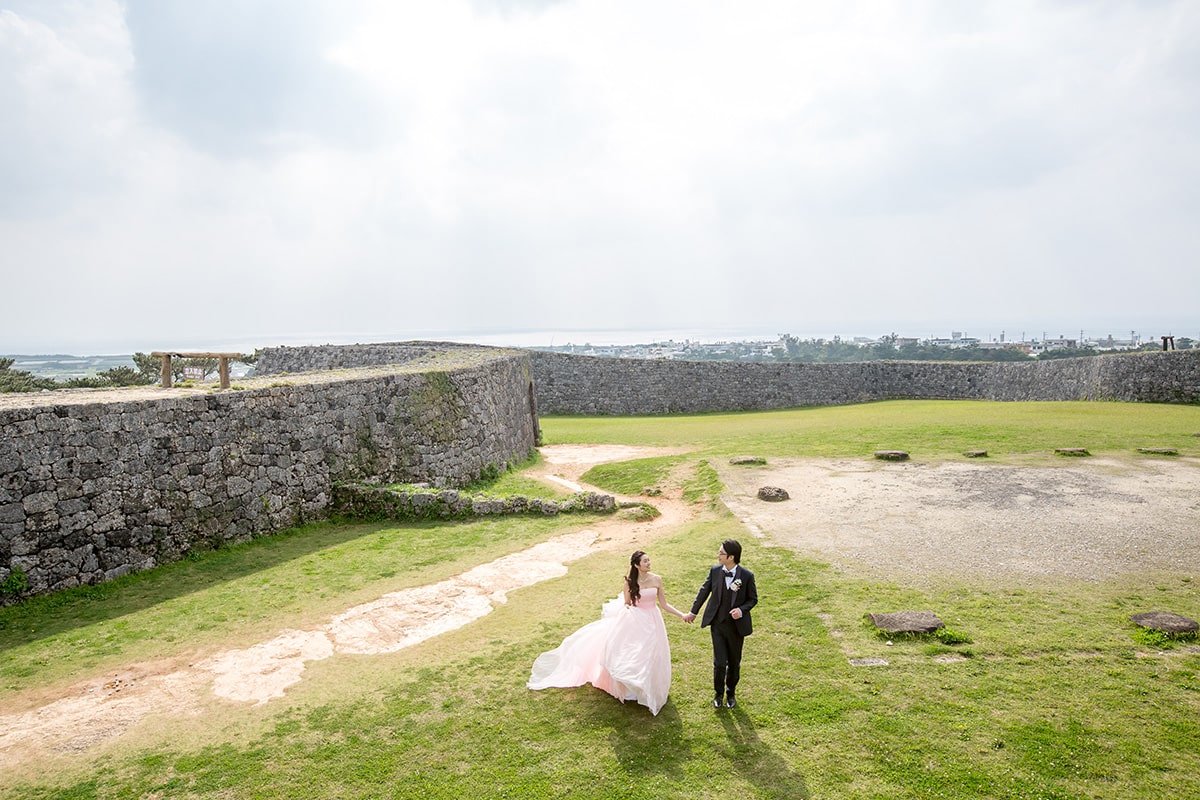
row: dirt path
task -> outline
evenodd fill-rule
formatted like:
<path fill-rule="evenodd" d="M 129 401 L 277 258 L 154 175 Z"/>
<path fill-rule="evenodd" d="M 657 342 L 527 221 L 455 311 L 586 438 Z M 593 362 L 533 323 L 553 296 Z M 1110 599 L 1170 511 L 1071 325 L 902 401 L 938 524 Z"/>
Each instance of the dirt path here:
<path fill-rule="evenodd" d="M 394 652 L 478 620 L 507 599 L 507 592 L 566 574 L 570 563 L 599 550 L 625 550 L 643 546 L 687 520 L 690 512 L 677 497 L 658 497 L 653 499 L 662 516 L 644 523 L 610 518 L 485 564 L 439 583 L 393 592 L 335 615 L 327 624 L 301 630 L 286 629 L 271 639 L 247 648 L 227 650 L 183 666 L 175 662 L 133 664 L 115 675 L 91 676 L 56 697 L 42 697 L 31 710 L 0 715 L 0 771 L 33 762 L 47 752 L 78 753 L 119 736 L 152 715 L 197 715 L 213 713 L 212 697 L 238 704 L 261 705 L 284 696 L 287 690 L 302 680 L 307 664 L 341 653 L 368 655 Z M 580 476 L 594 464 L 660 454 L 667 451 L 628 447 L 559 446 L 542 448 L 544 465 L 529 475 L 572 490 L 595 489 L 578 483 Z"/>
<path fill-rule="evenodd" d="M 551 445 L 538 448 L 544 462 L 542 466 L 524 474 L 544 480 L 574 491 L 585 490 L 608 492 L 580 483 L 581 476 L 592 467 L 598 464 L 624 461 L 655 456 L 675 455 L 688 451 L 678 448 L 654 448 L 619 445 Z M 682 501 L 680 490 L 673 490 L 652 498 L 642 497 L 631 498 L 618 496 L 618 500 L 635 500 L 641 502 L 651 502 L 662 515 L 649 523 L 631 523 L 617 519 L 603 521 L 596 527 L 603 531 L 606 549 L 624 550 L 643 542 L 645 538 L 654 538 L 690 519 L 694 512 Z"/>

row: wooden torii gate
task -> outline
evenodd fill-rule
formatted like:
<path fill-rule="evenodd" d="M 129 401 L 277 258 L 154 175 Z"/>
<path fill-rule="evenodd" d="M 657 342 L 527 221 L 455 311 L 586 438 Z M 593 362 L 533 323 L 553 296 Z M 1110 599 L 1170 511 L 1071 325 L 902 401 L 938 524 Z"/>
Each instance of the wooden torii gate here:
<path fill-rule="evenodd" d="M 237 360 L 242 357 L 242 353 L 190 352 L 177 352 L 153 351 L 150 356 L 161 357 L 161 387 L 166 388 L 172 387 L 172 372 L 171 365 L 173 357 L 192 358 L 219 358 L 218 372 L 219 370 L 220 389 L 230 389 L 229 360 Z"/>

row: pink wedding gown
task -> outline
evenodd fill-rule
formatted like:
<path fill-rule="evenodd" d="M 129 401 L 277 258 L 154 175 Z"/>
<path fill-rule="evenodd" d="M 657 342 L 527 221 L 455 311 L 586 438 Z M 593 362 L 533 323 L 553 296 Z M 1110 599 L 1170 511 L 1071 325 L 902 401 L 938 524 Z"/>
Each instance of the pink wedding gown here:
<path fill-rule="evenodd" d="M 535 661 L 528 687 L 535 690 L 553 687 L 574 687 L 589 683 L 622 701 L 633 700 L 657 714 L 667 699 L 671 680 L 670 650 L 663 618 L 657 604 L 657 588 L 642 588 L 636 606 L 625 606 L 622 596 L 605 602 L 600 619 L 581 628 L 566 638 L 558 648 L 542 654 Z"/>

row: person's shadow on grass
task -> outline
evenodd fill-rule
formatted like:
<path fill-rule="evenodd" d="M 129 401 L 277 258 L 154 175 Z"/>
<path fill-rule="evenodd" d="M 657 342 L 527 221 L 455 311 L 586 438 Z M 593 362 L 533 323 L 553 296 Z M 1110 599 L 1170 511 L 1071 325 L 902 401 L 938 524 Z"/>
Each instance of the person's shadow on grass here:
<path fill-rule="evenodd" d="M 794 772 L 787 762 L 759 739 L 756 728 L 748 714 L 740 708 L 717 714 L 724 728 L 728 742 L 728 762 L 731 770 L 758 787 L 760 798 L 809 798 L 809 792 L 802 776 Z"/>
<path fill-rule="evenodd" d="M 628 718 L 610 730 L 610 739 L 615 756 L 627 774 L 637 777 L 658 775 L 681 781 L 688 771 L 687 763 L 696 758 L 695 751 L 686 746 L 682 720 L 673 702 L 669 700 L 657 717 L 646 716 L 646 724 L 629 724 Z M 802 776 L 794 772 L 786 761 L 760 740 L 751 718 L 741 708 L 732 711 L 716 713 L 726 733 L 726 743 L 713 742 L 712 747 L 729 769 L 757 787 L 756 796 L 766 798 L 809 798 L 809 792 Z"/>

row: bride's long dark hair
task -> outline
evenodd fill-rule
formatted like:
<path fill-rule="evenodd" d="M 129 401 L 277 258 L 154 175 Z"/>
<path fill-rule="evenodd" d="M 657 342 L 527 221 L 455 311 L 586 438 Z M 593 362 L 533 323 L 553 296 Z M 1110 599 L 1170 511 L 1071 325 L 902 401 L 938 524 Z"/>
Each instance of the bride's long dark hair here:
<path fill-rule="evenodd" d="M 637 604 L 640 598 L 639 573 L 638 565 L 645 554 L 645 551 L 637 550 L 632 555 L 630 559 L 631 568 L 627 580 L 631 600 L 633 604 Z"/>

